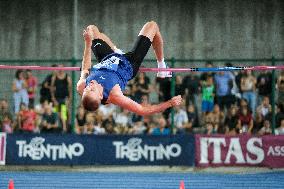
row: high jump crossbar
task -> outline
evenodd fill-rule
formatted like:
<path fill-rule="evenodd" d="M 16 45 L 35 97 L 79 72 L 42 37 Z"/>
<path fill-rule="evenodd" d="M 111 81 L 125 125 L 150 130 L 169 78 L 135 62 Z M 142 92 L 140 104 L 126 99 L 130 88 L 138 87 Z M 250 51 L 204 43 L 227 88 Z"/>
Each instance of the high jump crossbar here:
<path fill-rule="evenodd" d="M 229 71 L 250 70 L 257 71 L 257 70 L 261 71 L 266 70 L 284 70 L 284 65 L 278 65 L 276 66 L 241 66 L 233 67 L 235 66 L 229 67 L 210 67 L 190 68 L 148 68 L 142 67 L 138 70 L 141 72 L 157 72 L 161 71 L 182 72 L 212 72 Z M 27 70 L 25 69 L 34 70 L 46 70 L 53 71 L 57 70 L 70 71 L 79 71 L 82 69 L 79 67 L 58 67 L 38 66 L 32 66 L 28 65 L 24 66 L 14 65 L 0 65 L 0 69 L 20 69 Z"/>

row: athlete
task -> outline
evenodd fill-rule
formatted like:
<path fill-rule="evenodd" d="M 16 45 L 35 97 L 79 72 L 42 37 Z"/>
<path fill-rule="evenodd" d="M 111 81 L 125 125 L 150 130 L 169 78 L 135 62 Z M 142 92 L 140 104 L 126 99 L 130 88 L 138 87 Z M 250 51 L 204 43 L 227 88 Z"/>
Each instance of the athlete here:
<path fill-rule="evenodd" d="M 111 41 L 105 34 L 100 32 L 98 28 L 94 25 L 90 25 L 84 30 L 83 34 L 85 45 L 81 70 L 81 76 L 77 84 L 77 91 L 82 97 L 82 103 L 85 109 L 89 111 L 94 111 L 98 108 L 100 104 L 106 104 L 111 103 L 117 105 L 130 111 L 143 116 L 161 112 L 171 107 L 180 105 L 182 101 L 181 95 L 173 97 L 169 100 L 160 104 L 144 106 L 125 96 L 122 91 L 125 90 L 128 81 L 135 77 L 143 60 L 152 44 L 159 68 L 166 68 L 163 51 L 163 40 L 156 22 L 150 21 L 144 25 L 139 34 L 133 49 L 130 52 L 124 53 L 114 45 Z M 171 72 L 167 71 L 157 72 L 157 77 L 171 77 Z M 99 63 L 91 67 L 91 50 Z"/>

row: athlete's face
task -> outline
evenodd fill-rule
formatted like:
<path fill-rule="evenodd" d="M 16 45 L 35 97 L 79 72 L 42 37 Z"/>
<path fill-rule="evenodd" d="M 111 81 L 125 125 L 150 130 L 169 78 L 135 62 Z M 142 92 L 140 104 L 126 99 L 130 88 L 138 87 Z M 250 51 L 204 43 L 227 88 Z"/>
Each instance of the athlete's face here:
<path fill-rule="evenodd" d="M 83 95 L 89 95 L 93 98 L 97 98 L 101 100 L 103 99 L 103 88 L 101 84 L 97 83 L 97 81 L 93 80 L 89 83 L 89 84 L 84 90 Z"/>

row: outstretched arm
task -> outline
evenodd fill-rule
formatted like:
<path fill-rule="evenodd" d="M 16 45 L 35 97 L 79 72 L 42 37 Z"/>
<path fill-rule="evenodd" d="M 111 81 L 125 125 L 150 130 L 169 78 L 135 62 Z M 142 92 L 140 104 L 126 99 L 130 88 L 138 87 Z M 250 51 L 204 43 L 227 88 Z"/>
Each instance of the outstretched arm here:
<path fill-rule="evenodd" d="M 123 95 L 123 94 L 120 90 L 120 92 L 115 94 L 111 94 L 109 98 L 109 102 L 119 106 L 137 114 L 143 116 L 150 115 L 152 114 L 161 112 L 167 109 L 168 108 L 180 105 L 182 103 L 182 99 L 180 95 L 178 96 L 176 96 L 169 100 L 165 102 L 158 104 L 154 105 L 150 105 L 144 106 Z"/>
<path fill-rule="evenodd" d="M 85 85 L 86 79 L 89 73 L 89 69 L 91 68 L 91 48 L 92 42 L 91 35 L 90 31 L 91 32 L 89 28 L 86 29 L 88 30 L 84 30 L 83 34 L 85 42 L 85 46 L 82 63 L 81 71 L 81 75 L 79 80 L 77 83 L 77 90 L 80 95 L 82 95 L 83 91 L 85 87 Z"/>

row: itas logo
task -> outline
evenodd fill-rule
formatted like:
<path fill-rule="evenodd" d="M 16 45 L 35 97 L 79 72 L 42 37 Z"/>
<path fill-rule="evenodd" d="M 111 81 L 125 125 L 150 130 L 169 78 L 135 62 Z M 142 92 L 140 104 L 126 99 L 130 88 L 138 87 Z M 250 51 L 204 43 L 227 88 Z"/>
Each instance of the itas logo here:
<path fill-rule="evenodd" d="M 138 138 L 132 138 L 128 140 L 127 144 L 125 144 L 121 141 L 114 141 L 113 144 L 115 146 L 116 150 L 116 158 L 119 159 L 127 159 L 130 161 L 134 161 L 134 162 L 138 161 L 142 159 L 148 160 L 152 162 L 158 160 L 165 160 L 163 159 L 169 160 L 172 158 L 180 156 L 182 150 L 180 145 L 176 143 L 171 144 L 166 146 L 161 144 L 157 145 L 159 146 L 154 146 L 142 145 L 142 139 Z"/>
<path fill-rule="evenodd" d="M 265 157 L 265 153 L 263 147 L 263 143 L 261 138 L 256 138 L 254 137 L 247 140 L 245 145 L 241 145 L 240 138 L 231 138 L 227 141 L 223 138 L 219 138 L 202 137 L 200 140 L 200 156 L 199 164 L 208 164 L 209 162 L 213 164 L 229 164 L 233 163 L 238 164 L 245 164 L 245 163 L 253 165 L 261 163 Z M 213 157 L 209 158 L 209 149 L 213 150 Z"/>
<path fill-rule="evenodd" d="M 45 143 L 45 139 L 41 137 L 35 137 L 31 139 L 30 143 L 27 143 L 27 141 L 23 140 L 16 141 L 16 143 L 19 147 L 18 156 L 24 158 L 29 157 L 33 160 L 40 160 L 44 158 L 45 157 L 54 161 L 58 159 L 72 159 L 74 156 L 77 157 L 81 156 L 84 152 L 84 147 L 82 144 L 78 143 L 70 144 L 66 145 L 65 142 L 59 145 L 43 144 Z"/>

